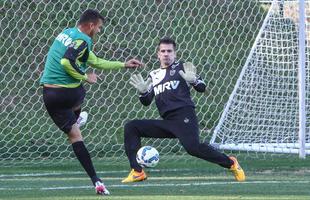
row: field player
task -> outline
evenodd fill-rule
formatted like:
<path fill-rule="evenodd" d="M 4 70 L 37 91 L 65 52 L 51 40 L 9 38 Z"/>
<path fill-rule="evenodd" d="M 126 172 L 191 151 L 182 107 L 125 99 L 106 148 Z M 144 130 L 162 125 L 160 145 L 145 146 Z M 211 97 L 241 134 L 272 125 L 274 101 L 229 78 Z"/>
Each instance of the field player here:
<path fill-rule="evenodd" d="M 81 111 L 81 105 L 85 96 L 85 90 L 82 84 L 85 81 L 91 84 L 96 83 L 98 76 L 94 73 L 86 73 L 86 68 L 89 66 L 99 69 L 120 69 L 125 67 L 130 68 L 140 67 L 142 64 L 139 60 L 132 59 L 124 63 L 116 61 L 108 61 L 97 57 L 92 50 L 94 36 L 99 33 L 104 21 L 104 17 L 96 10 L 88 9 L 81 15 L 76 27 L 66 29 L 57 36 L 49 50 L 43 74 L 40 81 L 43 86 L 43 100 L 48 113 L 54 122 L 63 132 L 67 134 L 69 141 L 72 145 L 73 150 L 77 158 L 90 178 L 95 188 L 97 194 L 108 195 L 109 193 L 103 183 L 97 175 L 89 153 L 84 144 L 82 135 L 79 127 L 85 122 L 86 112 L 82 112 L 84 119 L 79 118 Z"/>

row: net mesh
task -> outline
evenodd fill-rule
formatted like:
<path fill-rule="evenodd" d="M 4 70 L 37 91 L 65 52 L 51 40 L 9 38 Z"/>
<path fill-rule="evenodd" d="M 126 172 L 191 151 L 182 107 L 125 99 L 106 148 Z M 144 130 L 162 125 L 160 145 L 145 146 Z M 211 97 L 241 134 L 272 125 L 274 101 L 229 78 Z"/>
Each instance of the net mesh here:
<path fill-rule="evenodd" d="M 256 41 L 245 65 L 229 104 L 226 108 L 227 112 L 223 114 L 221 122 L 218 126 L 214 136 L 216 143 L 222 144 L 222 148 L 241 150 L 287 153 L 298 153 L 299 111 L 298 80 L 299 49 L 298 26 L 298 8 L 299 4 L 295 1 L 274 1 L 263 25 Z M 309 108 L 309 54 L 307 54 L 306 75 L 306 107 Z M 306 122 L 306 141 L 309 153 L 310 144 L 309 125 L 309 113 L 308 111 Z M 307 16 L 309 16 L 309 1 L 306 5 Z M 309 41 L 309 35 L 307 35 L 305 40 Z M 309 52 L 309 46 L 307 45 L 306 51 Z M 305 23 L 309 29 L 308 22 Z"/>
<path fill-rule="evenodd" d="M 136 57 L 145 63 L 146 67 L 140 71 L 145 78 L 148 72 L 159 67 L 156 55 L 156 50 L 159 39 L 165 36 L 172 36 L 178 44 L 178 58 L 184 61 L 191 61 L 197 66 L 199 74 L 204 78 L 207 84 L 207 92 L 203 94 L 192 93 L 196 103 L 201 132 L 201 141 L 209 140 L 240 74 L 262 25 L 270 5 L 256 1 L 228 0 L 165 1 L 161 0 L 127 1 L 118 0 L 96 1 L 56 1 L 2 0 L 0 4 L 0 76 L 0 155 L 1 165 L 25 163 L 54 163 L 75 158 L 64 134 L 53 124 L 44 107 L 42 99 L 42 89 L 39 84 L 39 79 L 43 69 L 47 51 L 53 40 L 63 29 L 74 26 L 82 12 L 88 8 L 98 9 L 107 18 L 103 32 L 96 37 L 94 49 L 97 55 L 106 59 L 123 61 Z M 270 28 L 269 35 L 265 33 L 266 40 L 261 42 L 254 55 L 257 59 L 252 59 L 246 73 L 250 75 L 243 82 L 243 87 L 238 90 L 243 93 L 236 96 L 240 102 L 254 101 L 251 105 L 234 103 L 236 109 L 242 113 L 241 117 L 231 119 L 220 132 L 224 141 L 231 140 L 238 137 L 238 142 L 261 137 L 263 139 L 269 137 L 276 141 L 279 134 L 284 140 L 295 141 L 296 121 L 296 69 L 296 40 L 292 32 L 296 33 L 296 23 L 289 19 L 281 19 L 274 16 L 274 23 Z M 136 91 L 127 82 L 134 70 L 123 70 L 119 71 L 96 71 L 103 81 L 91 86 L 86 84 L 87 95 L 82 110 L 89 112 L 89 120 L 82 130 L 85 142 L 93 158 L 98 159 L 110 159 L 116 162 L 126 162 L 123 145 L 123 126 L 128 120 L 140 118 L 159 118 L 155 105 L 144 107 L 139 103 Z M 162 157 L 166 156 L 170 159 L 182 159 L 186 153 L 176 139 L 145 139 L 142 143 L 157 147 Z M 258 110 L 258 106 L 272 109 L 264 109 L 254 115 L 245 111 Z M 291 95 L 289 102 L 279 94 Z M 282 61 L 281 65 L 268 59 Z M 269 95 L 270 99 L 263 98 L 262 94 Z M 251 126 L 263 122 L 263 126 Z M 269 61 L 274 68 L 266 66 Z M 272 111 L 282 113 L 276 116 Z M 309 70 L 306 77 L 309 83 Z M 230 116 L 237 112 L 231 110 Z M 258 136 L 252 137 L 253 131 Z M 267 70 L 263 72 L 258 66 Z M 270 85 L 276 87 L 272 91 Z M 289 52 L 290 56 L 282 55 Z M 309 107 L 309 97 L 306 103 Z M 309 128 L 309 113 L 307 123 Z M 264 45 L 271 46 L 267 49 Z M 257 90 L 252 89 L 256 85 Z M 262 116 L 261 120 L 256 116 Z M 240 109 L 241 104 L 244 108 Z"/>

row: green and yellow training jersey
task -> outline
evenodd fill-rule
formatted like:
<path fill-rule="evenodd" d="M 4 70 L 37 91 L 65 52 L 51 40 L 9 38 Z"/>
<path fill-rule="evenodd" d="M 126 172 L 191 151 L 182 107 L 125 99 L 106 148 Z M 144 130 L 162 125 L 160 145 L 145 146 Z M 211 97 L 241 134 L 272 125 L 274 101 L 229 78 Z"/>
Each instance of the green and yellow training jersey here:
<path fill-rule="evenodd" d="M 92 40 L 89 36 L 82 32 L 77 28 L 70 28 L 65 30 L 57 36 L 49 50 L 47 57 L 43 74 L 40 81 L 41 84 L 50 84 L 57 85 L 63 87 L 78 87 L 82 81 L 87 80 L 86 69 L 89 66 L 99 69 L 119 69 L 124 67 L 124 63 L 116 61 L 108 61 L 97 57 L 92 51 Z"/>

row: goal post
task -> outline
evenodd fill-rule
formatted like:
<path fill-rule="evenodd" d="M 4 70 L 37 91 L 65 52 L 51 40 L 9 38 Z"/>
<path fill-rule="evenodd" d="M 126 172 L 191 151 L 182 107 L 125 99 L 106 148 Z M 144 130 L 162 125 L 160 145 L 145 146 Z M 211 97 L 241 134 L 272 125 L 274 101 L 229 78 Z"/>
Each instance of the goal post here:
<path fill-rule="evenodd" d="M 310 143 L 306 145 L 306 141 L 305 143 L 306 137 L 306 49 L 305 45 L 306 39 L 306 29 L 305 6 L 306 8 L 305 0 L 300 0 L 299 3 L 299 54 L 298 59 L 299 57 L 298 70 L 298 75 L 299 107 L 299 129 L 298 133 L 299 139 L 299 157 L 301 158 L 305 158 L 307 153 L 309 154 L 310 153 Z M 307 152 L 306 148 L 309 149 Z"/>
<path fill-rule="evenodd" d="M 210 143 L 221 149 L 244 151 L 284 153 L 290 153 L 299 154 L 299 158 L 305 158 L 306 154 L 310 154 L 309 111 L 309 52 L 309 38 L 307 26 L 308 22 L 305 17 L 306 9 L 309 9 L 309 1 L 306 6 L 305 0 L 297 1 L 284 1 L 274 0 L 266 16 L 263 24 L 257 36 L 251 51 L 237 81 L 234 89 L 225 107 L 218 124 L 216 126 Z M 288 8 L 294 8 L 293 11 Z M 308 46 L 305 46 L 307 40 Z"/>

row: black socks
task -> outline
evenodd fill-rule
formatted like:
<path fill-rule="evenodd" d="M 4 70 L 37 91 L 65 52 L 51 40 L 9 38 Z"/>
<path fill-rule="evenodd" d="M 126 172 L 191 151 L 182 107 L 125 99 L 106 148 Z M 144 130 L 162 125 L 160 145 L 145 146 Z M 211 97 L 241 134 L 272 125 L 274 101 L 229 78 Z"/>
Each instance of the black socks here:
<path fill-rule="evenodd" d="M 89 153 L 85 146 L 83 141 L 79 141 L 72 144 L 73 150 L 77 158 L 81 164 L 88 175 L 91 179 L 94 185 L 96 181 L 100 181 L 100 180 L 97 176 Z"/>

